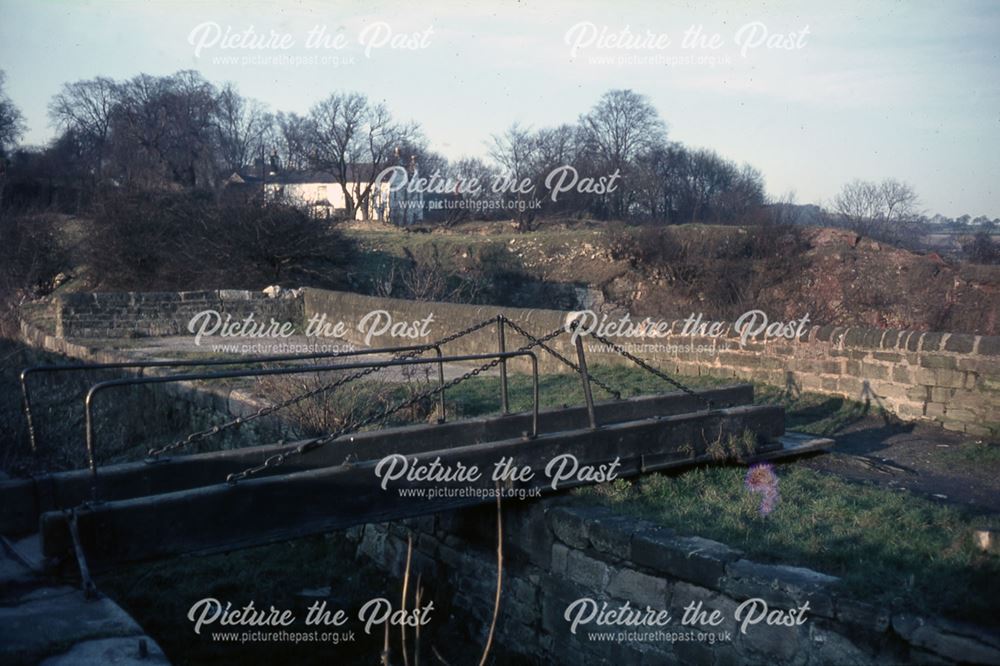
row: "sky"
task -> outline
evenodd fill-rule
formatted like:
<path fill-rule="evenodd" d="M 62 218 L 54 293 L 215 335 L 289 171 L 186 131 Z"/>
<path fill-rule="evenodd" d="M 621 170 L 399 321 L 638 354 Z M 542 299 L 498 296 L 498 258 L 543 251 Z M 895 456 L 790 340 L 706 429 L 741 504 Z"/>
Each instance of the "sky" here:
<path fill-rule="evenodd" d="M 489 137 L 516 122 L 535 128 L 573 122 L 611 88 L 629 88 L 648 96 L 667 124 L 670 140 L 713 149 L 729 159 L 753 164 L 763 172 L 770 196 L 794 195 L 798 203 L 829 204 L 843 184 L 853 179 L 897 178 L 913 185 L 927 214 L 1000 217 L 1000 2 L 597 2 L 540 1 L 296 2 L 0 0 L 0 69 L 7 71 L 7 92 L 24 113 L 29 129 L 23 142 L 41 146 L 54 136 L 46 105 L 63 83 L 102 75 L 122 80 L 142 72 L 161 75 L 194 68 L 214 83 L 234 82 L 242 94 L 264 101 L 271 109 L 303 113 L 332 91 L 359 91 L 386 104 L 397 118 L 419 122 L 431 148 L 450 158 L 487 155 Z"/>

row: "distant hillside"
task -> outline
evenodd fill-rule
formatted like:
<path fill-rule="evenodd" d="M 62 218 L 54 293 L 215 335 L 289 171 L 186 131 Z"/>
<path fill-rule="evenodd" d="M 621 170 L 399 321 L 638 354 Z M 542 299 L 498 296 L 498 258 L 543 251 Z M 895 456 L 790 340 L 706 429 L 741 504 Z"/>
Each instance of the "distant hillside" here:
<path fill-rule="evenodd" d="M 935 253 L 920 254 L 879 243 L 845 230 L 799 226 L 776 228 L 688 225 L 654 228 L 623 227 L 612 230 L 600 223 L 553 223 L 535 233 L 515 233 L 504 223 L 471 223 L 448 230 L 418 233 L 382 228 L 376 231 L 359 226 L 347 233 L 363 248 L 352 274 L 358 289 L 370 290 L 373 273 L 382 272 L 388 259 L 458 275 L 481 269 L 483 253 L 488 247 L 490 260 L 504 262 L 508 270 L 522 271 L 526 280 L 590 288 L 598 298 L 642 316 L 681 317 L 700 311 L 707 317 L 731 317 L 753 308 L 763 309 L 773 318 L 794 318 L 809 313 L 812 321 L 821 324 L 854 325 L 991 334 L 1000 332 L 997 304 L 1000 300 L 1000 268 L 944 260 Z"/>
<path fill-rule="evenodd" d="M 347 265 L 316 266 L 317 284 L 334 271 L 346 275 L 343 288 L 371 294 L 421 300 L 448 300 L 512 306 L 571 309 L 583 306 L 626 310 L 635 315 L 678 319 L 699 312 L 707 318 L 732 319 L 750 309 L 762 309 L 773 319 L 796 319 L 808 313 L 815 323 L 1000 335 L 1000 267 L 965 263 L 930 252 L 917 253 L 867 239 L 846 230 L 806 226 L 746 227 L 690 224 L 660 227 L 630 227 L 591 221 L 559 220 L 544 223 L 540 232 L 520 233 L 509 222 L 474 222 L 449 228 L 403 229 L 374 223 L 352 223 L 341 229 L 353 245 Z M 62 235 L 71 263 L 64 272 L 70 277 L 57 291 L 100 289 L 100 282 L 74 249 L 87 226 L 85 219 L 66 219 Z M 261 288 L 232 273 L 223 284 L 192 284 L 190 288 Z M 304 278 L 296 277 L 286 286 L 299 286 Z M 135 284 L 134 290 L 149 290 L 149 284 Z"/>

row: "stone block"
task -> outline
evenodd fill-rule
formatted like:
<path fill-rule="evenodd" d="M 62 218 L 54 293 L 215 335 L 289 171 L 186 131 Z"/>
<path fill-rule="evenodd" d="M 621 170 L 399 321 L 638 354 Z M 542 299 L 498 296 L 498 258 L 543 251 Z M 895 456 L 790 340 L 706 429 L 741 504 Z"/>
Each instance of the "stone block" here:
<path fill-rule="evenodd" d="M 920 365 L 925 368 L 955 370 L 957 366 L 956 358 L 952 356 L 938 355 L 923 355 L 920 359 Z"/>
<path fill-rule="evenodd" d="M 947 403 L 955 396 L 957 389 L 941 387 L 930 387 L 930 400 L 936 402 Z"/>
<path fill-rule="evenodd" d="M 748 627 L 745 634 L 740 633 L 735 639 L 740 650 L 762 657 L 770 664 L 792 664 L 802 648 L 802 640 L 800 627 L 775 625 L 769 626 L 762 623 Z"/>
<path fill-rule="evenodd" d="M 589 544 L 588 532 L 591 525 L 595 520 L 612 515 L 605 507 L 558 507 L 548 511 L 547 518 L 553 534 L 562 542 L 575 548 L 586 548 Z"/>
<path fill-rule="evenodd" d="M 169 666 L 169 662 L 159 646 L 150 637 L 109 638 L 87 641 L 75 644 L 67 652 L 47 658 L 39 666 Z M 140 643 L 144 643 L 144 647 L 140 647 Z"/>
<path fill-rule="evenodd" d="M 967 334 L 955 333 L 950 333 L 944 344 L 944 351 L 963 353 L 972 353 L 976 338 L 976 336 Z"/>
<path fill-rule="evenodd" d="M 859 328 L 848 328 L 843 337 L 843 347 L 858 347 L 863 345 L 866 330 Z"/>
<path fill-rule="evenodd" d="M 646 524 L 642 521 L 623 516 L 612 516 L 597 520 L 590 525 L 588 534 L 590 545 L 599 552 L 607 554 L 617 558 L 625 558 L 629 557 L 632 534 L 640 529 L 644 529 Z"/>
<path fill-rule="evenodd" d="M 39 590 L 25 597 L 18 604 L 0 606 L 0 663 L 37 663 L 55 645 L 72 645 L 98 639 L 129 636 L 137 638 L 145 636 L 136 622 L 112 601 L 104 597 L 92 600 L 85 600 L 82 592 L 74 588 L 62 587 Z"/>
<path fill-rule="evenodd" d="M 921 346 L 921 351 L 937 351 L 940 347 L 944 334 L 939 332 L 929 332 L 924 334 Z"/>
<path fill-rule="evenodd" d="M 859 648 L 856 644 L 841 634 L 816 623 L 808 623 L 809 640 L 808 645 L 809 663 L 824 664 L 853 664 L 858 665 L 876 663 L 875 657 Z"/>
<path fill-rule="evenodd" d="M 769 604 L 785 608 L 795 608 L 808 601 L 810 605 L 809 614 L 830 618 L 834 618 L 834 608 L 833 597 L 829 589 L 831 585 L 837 582 L 838 578 L 804 568 L 784 565 L 760 564 L 743 559 L 732 563 L 727 568 L 727 576 L 722 590 L 736 599 L 762 598 Z"/>
<path fill-rule="evenodd" d="M 884 633 L 889 627 L 891 623 L 891 615 L 886 609 L 849 598 L 836 598 L 835 603 L 835 617 L 840 622 L 858 626 L 867 631 L 878 633 Z"/>
<path fill-rule="evenodd" d="M 569 548 L 563 544 L 557 542 L 552 544 L 550 564 L 550 569 L 554 574 L 561 575 L 566 575 L 569 552 Z"/>
<path fill-rule="evenodd" d="M 870 363 L 862 363 L 861 368 L 861 374 L 865 379 L 872 380 L 889 380 L 890 371 L 888 366 Z"/>
<path fill-rule="evenodd" d="M 891 377 L 894 382 L 905 384 L 909 384 L 912 380 L 912 376 L 910 370 L 906 367 L 901 365 L 895 365 L 892 369 Z"/>
<path fill-rule="evenodd" d="M 933 381 L 928 383 L 946 387 L 959 388 L 963 388 L 965 381 L 965 373 L 956 371 L 943 369 L 943 370 L 933 370 Z"/>
<path fill-rule="evenodd" d="M 547 569 L 550 565 L 552 546 L 554 539 L 546 520 L 545 505 L 541 502 L 520 503 L 506 513 L 505 522 L 506 543 L 510 544 L 510 548 L 512 553 L 543 569 Z"/>
<path fill-rule="evenodd" d="M 610 570 L 607 563 L 603 561 L 590 556 L 579 550 L 570 550 L 567 557 L 566 574 L 569 579 L 583 586 L 599 592 L 603 591 L 609 582 Z"/>
<path fill-rule="evenodd" d="M 952 661 L 964 663 L 1000 664 L 1000 635 L 985 628 L 941 619 L 930 620 L 909 614 L 897 614 L 892 617 L 892 626 L 895 632 L 912 645 L 931 652 Z"/>
<path fill-rule="evenodd" d="M 577 643 L 586 638 L 579 634 L 585 629 L 580 628 L 575 636 L 570 633 L 570 624 L 565 618 L 565 613 L 568 606 L 579 599 L 588 597 L 593 598 L 592 592 L 564 579 L 553 577 L 547 577 L 542 583 L 539 590 L 542 609 L 541 626 L 544 631 L 553 637 L 555 646 L 560 647 Z"/>
<path fill-rule="evenodd" d="M 984 356 L 1000 356 L 1000 336 L 981 336 L 977 348 L 977 353 Z"/>
<path fill-rule="evenodd" d="M 718 590 L 720 581 L 725 574 L 727 564 L 738 559 L 742 553 L 721 543 L 698 537 L 685 537 L 677 536 L 666 530 L 657 529 L 640 532 L 633 536 L 631 547 L 631 557 L 632 561 L 657 573 L 662 573 Z"/>
<path fill-rule="evenodd" d="M 669 602 L 669 586 L 666 580 L 629 569 L 612 569 L 607 588 L 607 594 L 615 598 L 627 600 L 640 607 L 647 606 L 655 610 L 666 609 Z"/>

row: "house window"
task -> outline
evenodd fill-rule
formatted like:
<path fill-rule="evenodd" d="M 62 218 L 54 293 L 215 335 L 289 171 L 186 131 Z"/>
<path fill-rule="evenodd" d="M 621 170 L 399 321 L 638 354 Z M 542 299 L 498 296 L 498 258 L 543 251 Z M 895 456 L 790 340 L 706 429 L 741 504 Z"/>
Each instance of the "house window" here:
<path fill-rule="evenodd" d="M 324 202 L 328 201 L 327 194 L 327 185 L 319 185 L 317 188 L 317 202 Z"/>

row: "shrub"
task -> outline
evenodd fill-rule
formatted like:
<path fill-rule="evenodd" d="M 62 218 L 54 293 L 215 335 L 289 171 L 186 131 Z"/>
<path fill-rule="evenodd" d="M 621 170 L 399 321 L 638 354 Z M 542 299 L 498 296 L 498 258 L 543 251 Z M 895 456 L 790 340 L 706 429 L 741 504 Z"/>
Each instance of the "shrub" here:
<path fill-rule="evenodd" d="M 963 245 L 963 251 L 970 261 L 974 263 L 987 264 L 996 264 L 1000 263 L 1000 242 L 994 241 L 990 235 L 984 231 L 980 231 L 969 241 Z"/>
<path fill-rule="evenodd" d="M 135 192 L 110 194 L 101 201 L 92 227 L 85 240 L 86 256 L 101 287 L 108 289 L 197 289 L 234 286 L 257 288 L 272 284 L 326 286 L 338 286 L 343 278 L 341 268 L 351 253 L 351 243 L 327 223 L 309 218 L 304 212 L 294 207 L 278 203 L 261 204 L 251 201 L 219 205 L 205 193 Z"/>
<path fill-rule="evenodd" d="M 0 210 L 0 337 L 13 337 L 16 333 L 17 319 L 16 312 L 22 303 L 47 294 L 56 286 L 55 277 L 65 266 L 65 255 L 57 238 L 55 217 L 46 214 L 12 213 Z"/>

